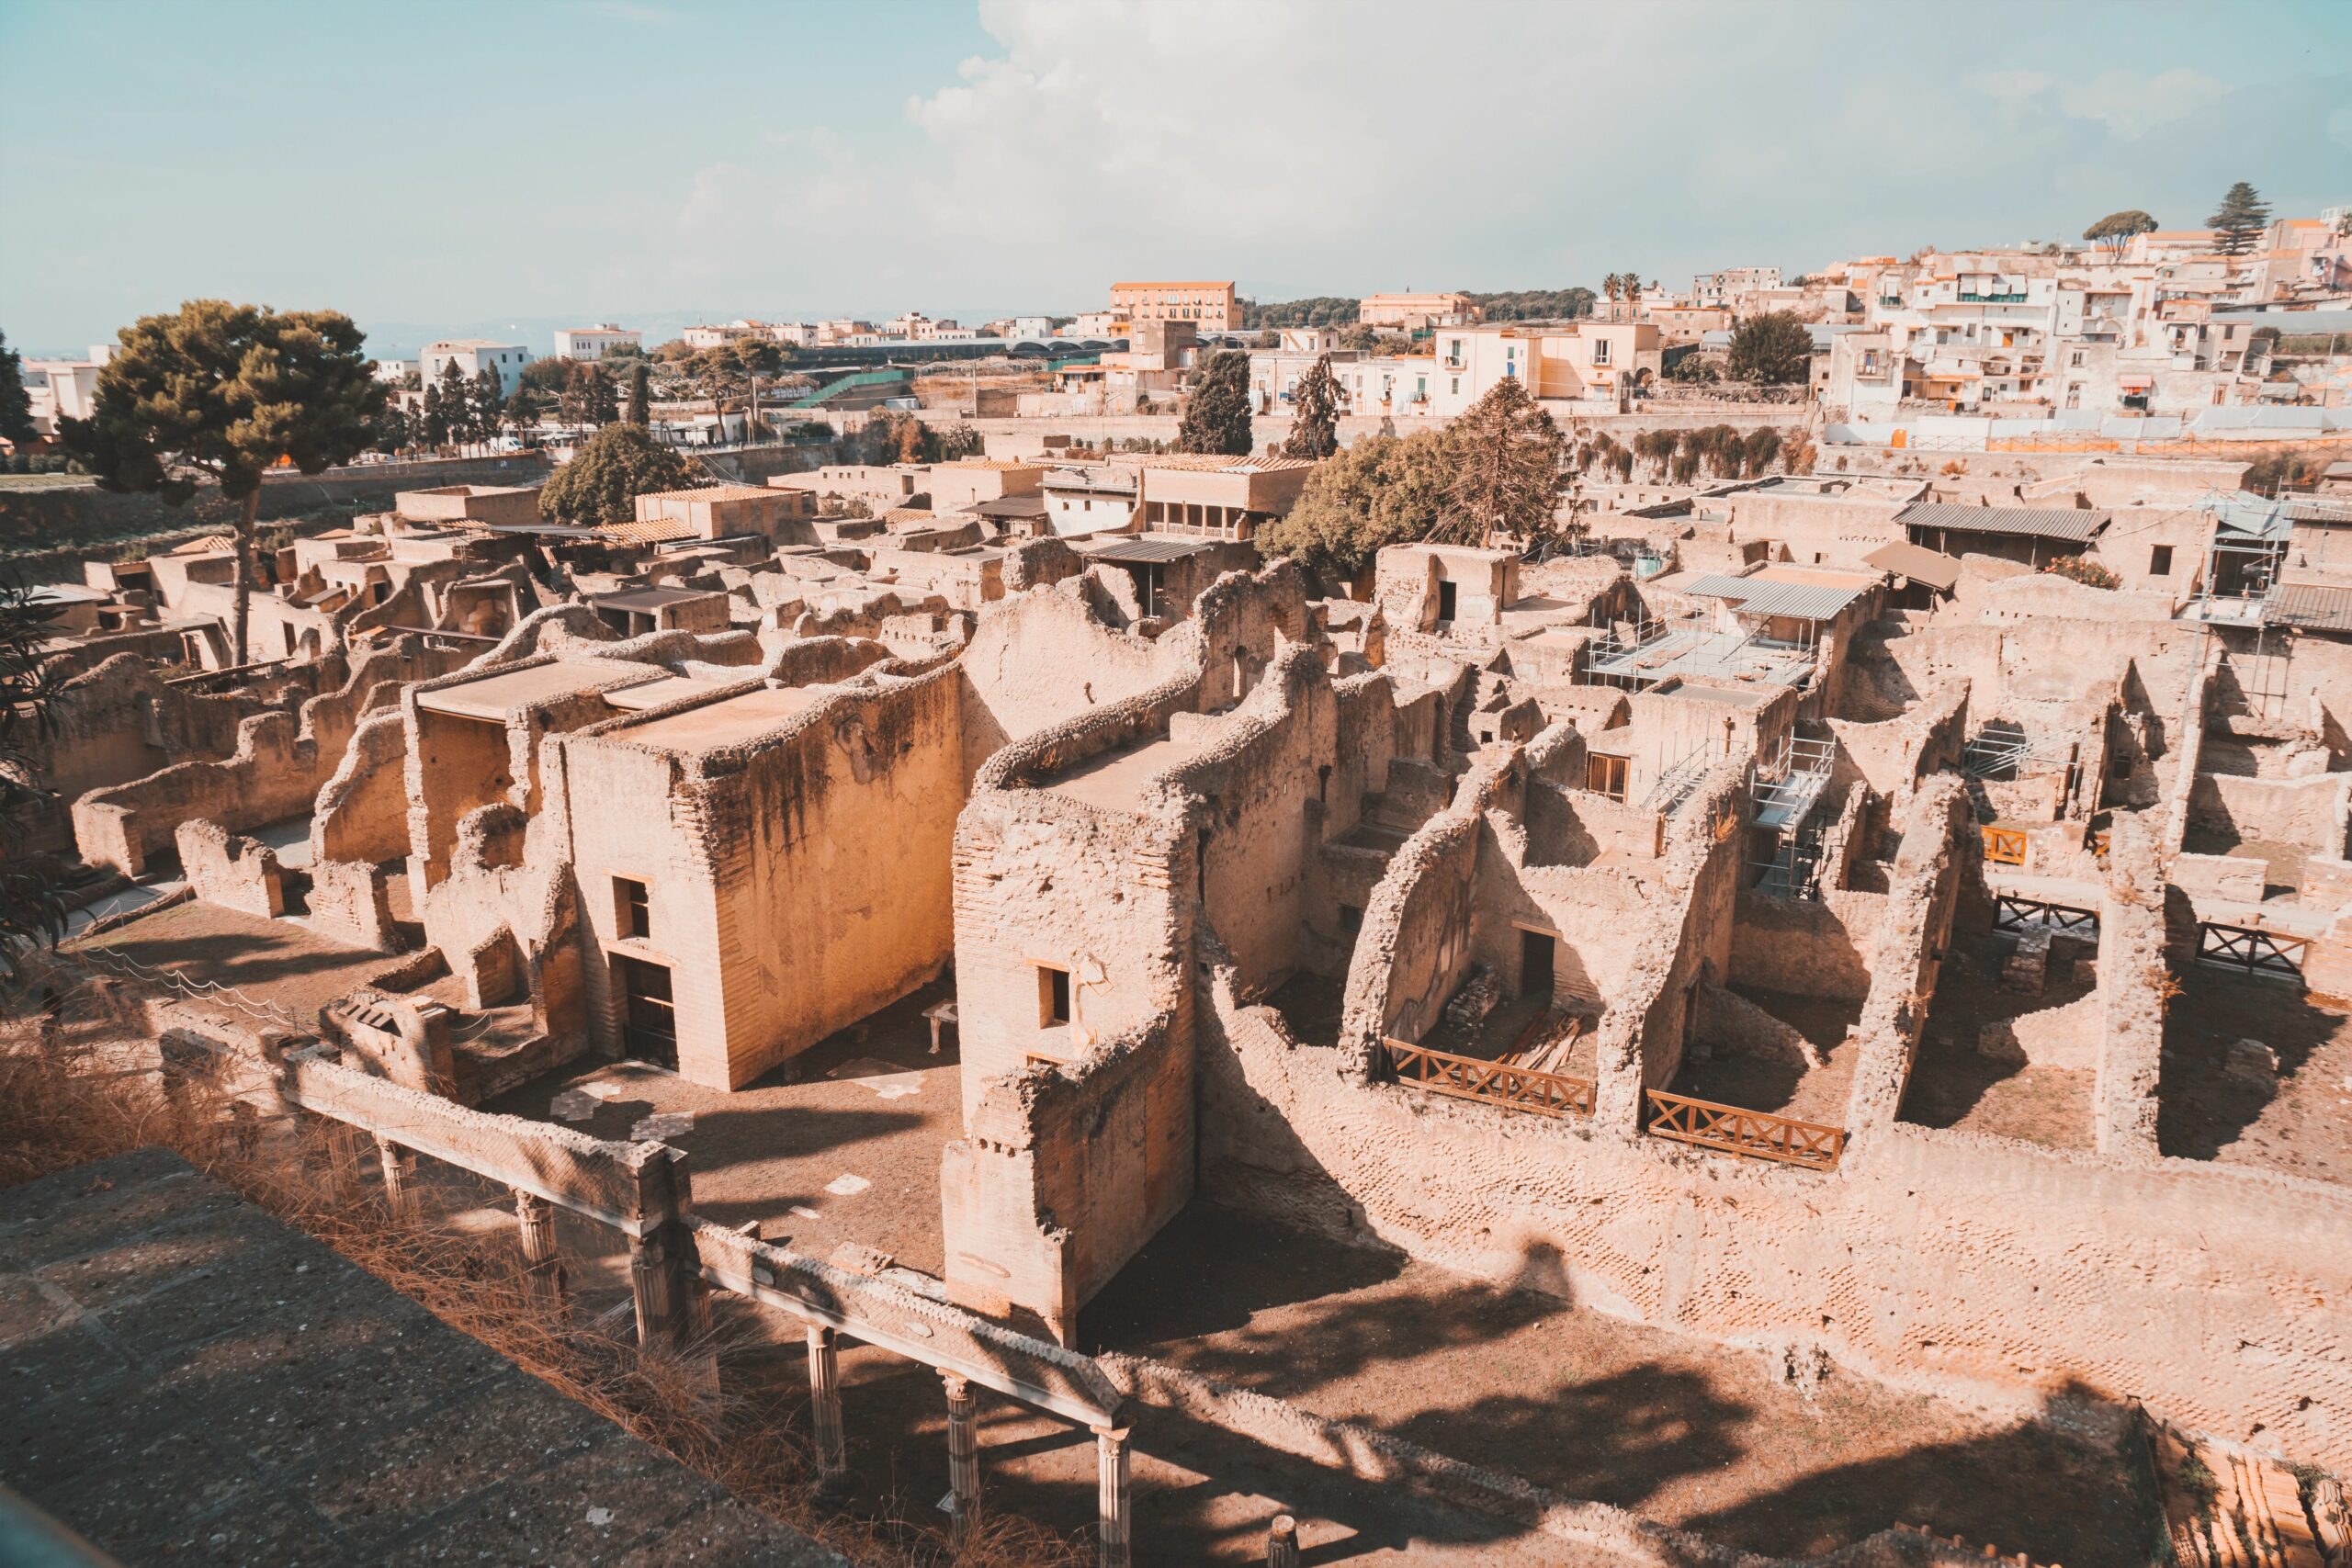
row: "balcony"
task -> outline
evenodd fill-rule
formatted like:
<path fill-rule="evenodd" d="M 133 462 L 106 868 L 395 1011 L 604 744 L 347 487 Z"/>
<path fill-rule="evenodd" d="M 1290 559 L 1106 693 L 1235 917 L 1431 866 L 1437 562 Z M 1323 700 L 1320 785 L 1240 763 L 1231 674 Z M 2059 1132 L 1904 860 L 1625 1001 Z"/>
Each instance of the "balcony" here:
<path fill-rule="evenodd" d="M 1983 294 L 1963 292 L 1956 295 L 1957 302 L 1971 304 L 2023 304 L 2028 302 L 2028 296 L 2024 293 Z"/>

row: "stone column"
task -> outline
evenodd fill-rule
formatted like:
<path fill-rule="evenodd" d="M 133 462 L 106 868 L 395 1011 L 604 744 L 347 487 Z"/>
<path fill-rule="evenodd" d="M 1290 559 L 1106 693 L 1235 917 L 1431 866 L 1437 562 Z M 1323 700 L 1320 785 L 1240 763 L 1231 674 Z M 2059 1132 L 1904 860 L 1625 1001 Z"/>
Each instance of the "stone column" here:
<path fill-rule="evenodd" d="M 1129 1428 L 1097 1427 L 1098 1462 L 1098 1568 L 1130 1568 L 1130 1495 Z"/>
<path fill-rule="evenodd" d="M 979 1482 L 974 1422 L 975 1402 L 967 1379 L 943 1371 L 948 1415 L 947 1429 L 952 1516 L 951 1538 L 959 1548 L 965 1541 L 978 1512 Z"/>
<path fill-rule="evenodd" d="M 413 1216 L 414 1194 L 411 1190 L 413 1175 L 414 1155 L 386 1137 L 379 1134 L 376 1137 L 387 1205 L 394 1218 L 403 1220 Z"/>
<path fill-rule="evenodd" d="M 551 1302 L 562 1299 L 562 1276 L 557 1244 L 553 1205 L 537 1195 L 517 1188 L 515 1201 L 521 1246 L 526 1261 L 527 1277 L 535 1292 Z"/>
<path fill-rule="evenodd" d="M 812 1418 L 819 1468 L 819 1492 L 832 1493 L 842 1489 L 846 1470 L 842 1406 L 839 1389 L 836 1331 L 827 1325 L 811 1325 L 807 1327 L 807 1337 Z"/>
<path fill-rule="evenodd" d="M 684 1238 L 674 1224 L 663 1224 L 630 1240 L 630 1277 L 641 1349 L 674 1353 L 681 1349 L 689 1329 L 690 1304 L 684 1276 Z"/>
<path fill-rule="evenodd" d="M 1300 1560 L 1295 1520 L 1289 1515 L 1276 1517 L 1270 1527 L 1266 1546 L 1265 1559 L 1266 1568 L 1299 1568 Z"/>

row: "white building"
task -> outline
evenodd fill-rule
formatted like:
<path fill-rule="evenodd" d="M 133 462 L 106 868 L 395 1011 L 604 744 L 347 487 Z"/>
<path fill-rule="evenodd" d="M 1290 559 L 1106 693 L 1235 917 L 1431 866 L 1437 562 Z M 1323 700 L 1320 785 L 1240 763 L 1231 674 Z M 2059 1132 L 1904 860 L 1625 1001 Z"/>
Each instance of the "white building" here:
<path fill-rule="evenodd" d="M 1005 335 L 1015 340 L 1023 339 L 1040 340 L 1049 337 L 1052 333 L 1050 319 L 1044 316 L 1025 316 L 1011 319 Z"/>
<path fill-rule="evenodd" d="M 1107 339 L 1128 336 L 1129 322 L 1123 314 L 1114 311 L 1094 311 L 1079 314 L 1066 332 L 1065 335 L 1079 338 Z"/>
<path fill-rule="evenodd" d="M 819 329 L 815 324 L 803 322 L 772 323 L 767 329 L 769 336 L 780 344 L 795 347 L 815 347 L 819 341 Z"/>
<path fill-rule="evenodd" d="M 381 359 L 376 362 L 375 379 L 394 386 L 401 385 L 408 376 L 419 373 L 420 364 L 416 359 Z"/>
<path fill-rule="evenodd" d="M 502 397 L 511 393 L 524 367 L 531 361 L 526 346 L 483 340 L 449 340 L 427 344 L 421 358 L 420 374 L 427 383 L 442 379 L 449 364 L 456 363 L 466 380 L 474 379 L 485 365 L 498 377 Z"/>
<path fill-rule="evenodd" d="M 698 324 L 685 328 L 681 334 L 682 340 L 690 347 L 700 349 L 725 346 L 741 339 L 766 336 L 770 330 L 766 323 L 744 318 L 722 324 Z"/>
<path fill-rule="evenodd" d="M 555 334 L 556 356 L 562 359 L 591 361 L 599 359 L 611 349 L 637 349 L 641 347 L 641 333 L 621 328 L 616 323 L 604 322 L 590 328 L 560 331 Z"/>

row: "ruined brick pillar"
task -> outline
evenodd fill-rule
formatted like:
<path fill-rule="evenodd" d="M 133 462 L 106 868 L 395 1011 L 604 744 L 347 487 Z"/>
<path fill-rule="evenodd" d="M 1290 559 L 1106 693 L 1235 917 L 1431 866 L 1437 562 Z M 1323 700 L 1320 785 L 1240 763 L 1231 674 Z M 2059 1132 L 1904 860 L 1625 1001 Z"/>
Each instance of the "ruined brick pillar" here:
<path fill-rule="evenodd" d="M 825 1494 L 840 1489 L 846 1472 L 842 1404 L 839 1388 L 836 1333 L 829 1326 L 811 1325 L 806 1328 L 812 1420 L 819 1466 L 819 1490 Z"/>
<path fill-rule="evenodd" d="M 1096 1427 L 1098 1450 L 1098 1568 L 1130 1568 L 1130 1467 L 1127 1428 Z"/>
<path fill-rule="evenodd" d="M 1270 1526 L 1265 1552 L 1265 1568 L 1299 1568 L 1300 1560 L 1295 1520 L 1291 1516 L 1283 1515 L 1276 1517 Z"/>
<path fill-rule="evenodd" d="M 395 1219 L 404 1220 L 413 1216 L 414 1194 L 411 1190 L 413 1179 L 414 1155 L 386 1137 L 379 1134 L 376 1138 L 388 1209 Z"/>
<path fill-rule="evenodd" d="M 966 1378 L 943 1371 L 948 1416 L 947 1429 L 950 1476 L 951 1539 L 959 1549 L 966 1542 L 978 1514 L 979 1482 L 974 1419 L 975 1401 Z"/>
<path fill-rule="evenodd" d="M 514 1192 L 520 1240 L 526 1265 L 527 1277 L 534 1293 L 551 1303 L 562 1299 L 562 1276 L 557 1244 L 553 1205 L 537 1195 L 519 1189 Z"/>
<path fill-rule="evenodd" d="M 692 1246 L 680 1225 L 668 1222 L 630 1239 L 630 1277 L 641 1349 L 674 1353 L 682 1349 L 691 1331 L 692 1305 L 689 1293 L 687 1256 Z"/>

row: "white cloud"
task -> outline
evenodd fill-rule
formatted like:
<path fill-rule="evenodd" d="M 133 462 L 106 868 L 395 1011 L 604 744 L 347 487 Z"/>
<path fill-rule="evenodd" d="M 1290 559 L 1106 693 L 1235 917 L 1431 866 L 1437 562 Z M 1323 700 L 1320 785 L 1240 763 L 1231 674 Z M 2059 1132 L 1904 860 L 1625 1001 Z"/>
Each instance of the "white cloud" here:
<path fill-rule="evenodd" d="M 772 132 L 764 153 L 732 148 L 679 194 L 678 280 L 761 279 L 759 309 L 880 308 L 901 279 L 933 309 L 1059 306 L 1091 299 L 1114 275 L 1234 276 L 1262 298 L 1379 287 L 1552 287 L 1630 265 L 1655 276 L 1751 259 L 1809 266 L 1850 250 L 2002 241 L 2080 226 L 2074 209 L 2117 186 L 2144 190 L 2211 158 L 2209 126 L 2231 89 L 2187 67 L 2070 77 L 2022 67 L 1957 79 L 1924 66 L 1942 26 L 1933 12 L 1848 51 L 1825 51 L 1819 34 L 1694 0 L 1635 7 L 1551 2 L 1471 11 L 1407 0 L 1191 0 L 1183 5 L 979 0 L 992 48 L 903 105 L 896 125 Z"/>

